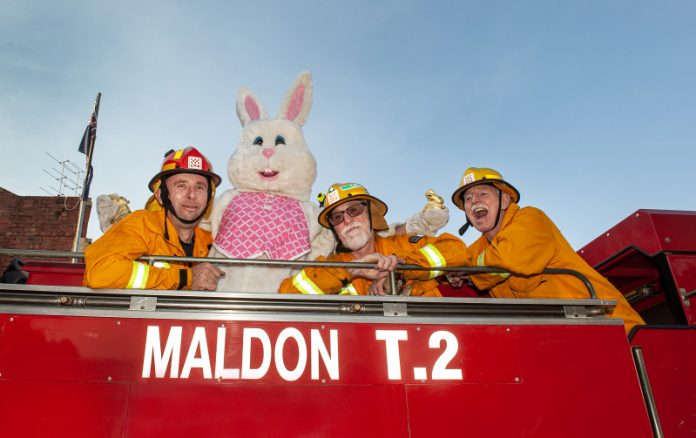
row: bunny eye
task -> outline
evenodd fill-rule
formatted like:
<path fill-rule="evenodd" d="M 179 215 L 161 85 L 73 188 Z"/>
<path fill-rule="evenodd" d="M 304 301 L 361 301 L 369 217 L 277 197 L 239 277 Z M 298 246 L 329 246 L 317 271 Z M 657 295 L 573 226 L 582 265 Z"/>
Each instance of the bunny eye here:
<path fill-rule="evenodd" d="M 253 143 L 255 145 L 262 146 L 263 144 L 263 138 L 259 136 L 260 137 L 256 137 Z"/>
<path fill-rule="evenodd" d="M 285 141 L 284 137 L 280 135 L 278 135 L 275 140 L 275 144 L 276 146 L 280 144 L 284 145 L 286 144 Z"/>

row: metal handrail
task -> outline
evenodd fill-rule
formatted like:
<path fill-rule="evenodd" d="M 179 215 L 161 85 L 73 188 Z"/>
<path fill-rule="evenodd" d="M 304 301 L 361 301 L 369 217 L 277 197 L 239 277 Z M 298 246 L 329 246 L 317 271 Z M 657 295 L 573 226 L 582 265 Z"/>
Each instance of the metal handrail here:
<path fill-rule="evenodd" d="M 342 268 L 346 269 L 363 268 L 374 268 L 376 264 L 361 262 L 300 261 L 295 260 L 244 259 L 201 257 L 190 257 L 147 255 L 137 259 L 151 265 L 158 261 L 183 263 L 193 263 L 208 262 L 217 264 L 232 265 L 261 266 L 294 267 L 302 268 L 307 267 Z M 433 268 L 410 264 L 398 264 L 396 270 L 459 272 L 470 274 L 506 274 L 520 276 L 521 274 L 501 268 L 493 267 L 467 266 L 457 267 L 441 267 Z M 0 255 L 20 255 L 30 257 L 61 258 L 84 259 L 84 252 L 7 249 L 0 248 Z M 541 273 L 553 275 L 571 275 L 579 279 L 587 289 L 591 299 L 597 299 L 596 292 L 592 284 L 586 276 L 574 270 L 562 268 L 545 268 Z M 394 270 L 390 274 L 391 291 L 394 295 L 397 290 Z"/>
<path fill-rule="evenodd" d="M 583 306 L 581 314 L 587 317 L 604 315 L 614 303 L 601 300 L 586 300 L 580 305 L 575 300 L 563 299 L 526 299 L 468 298 L 420 299 L 404 296 L 362 296 L 273 294 L 191 291 L 100 289 L 92 289 L 84 287 L 0 284 L 0 308 L 5 308 L 5 313 L 32 313 L 36 307 L 55 308 L 61 314 L 83 314 L 82 310 L 97 311 L 125 311 L 158 312 L 156 317 L 168 319 L 209 319 L 202 312 L 211 312 L 216 314 L 241 315 L 261 315 L 307 321 L 321 313 L 323 321 L 357 317 L 362 321 L 366 318 L 390 316 L 406 316 L 423 321 L 431 321 L 465 317 L 490 319 L 501 318 L 523 321 L 529 318 L 577 318 L 578 305 Z M 105 313 L 95 313 L 100 317 Z"/>

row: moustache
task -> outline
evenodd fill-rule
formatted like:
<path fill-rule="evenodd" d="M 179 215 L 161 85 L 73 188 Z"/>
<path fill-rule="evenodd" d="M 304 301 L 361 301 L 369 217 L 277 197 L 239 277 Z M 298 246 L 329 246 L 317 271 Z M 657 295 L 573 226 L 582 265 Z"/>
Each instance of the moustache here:
<path fill-rule="evenodd" d="M 363 229 L 363 224 L 355 222 L 348 225 L 343 229 L 341 234 L 345 234 L 355 229 Z"/>

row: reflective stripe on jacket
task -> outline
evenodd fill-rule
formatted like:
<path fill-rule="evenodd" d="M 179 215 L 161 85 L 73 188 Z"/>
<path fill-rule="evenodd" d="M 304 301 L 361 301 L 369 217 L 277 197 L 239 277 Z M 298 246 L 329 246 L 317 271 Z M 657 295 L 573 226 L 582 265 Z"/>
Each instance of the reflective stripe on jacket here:
<path fill-rule="evenodd" d="M 589 293 L 584 284 L 574 276 L 538 274 L 545 268 L 563 268 L 575 270 L 587 277 L 594 287 L 598 298 L 617 300 L 617 305 L 611 317 L 624 319 L 627 334 L 635 324 L 645 324 L 636 311 L 632 309 L 624 297 L 609 281 L 590 266 L 575 252 L 552 221 L 539 209 L 532 207 L 521 208 L 512 202 L 503 219 L 500 230 L 490 243 L 483 235 L 468 248 L 477 266 L 491 266 L 505 269 L 520 275 L 496 274 L 480 274 L 471 276 L 473 283 L 480 289 L 490 289 L 491 296 L 499 298 L 539 298 L 580 299 L 589 298 Z"/>
<path fill-rule="evenodd" d="M 151 266 L 147 263 L 137 262 L 136 259 L 144 255 L 185 256 L 185 252 L 181 246 L 177 232 L 171 222 L 167 219 L 167 228 L 168 240 L 165 236 L 163 211 L 152 211 L 141 210 L 131 213 L 109 229 L 106 233 L 85 249 L 85 261 L 86 265 L 83 283 L 88 287 L 99 288 L 168 289 L 189 289 L 191 284 L 191 269 L 187 263 L 170 263 L 156 262 Z M 211 233 L 197 227 L 194 234 L 193 257 L 206 257 L 212 241 Z"/>
<path fill-rule="evenodd" d="M 454 236 L 445 233 L 438 237 L 424 236 L 417 238 L 407 235 L 400 235 L 384 237 L 375 234 L 375 252 L 387 255 L 394 255 L 404 259 L 406 264 L 414 264 L 426 267 L 441 267 L 462 265 L 468 260 L 465 243 Z M 367 295 L 371 280 L 359 277 L 352 278 L 345 268 L 329 268 L 307 267 L 294 276 L 284 280 L 279 289 L 280 293 L 329 294 L 350 294 Z M 406 282 L 405 287 L 411 289 L 410 296 L 440 296 L 435 277 L 441 275 L 441 271 L 403 271 Z M 351 253 L 331 254 L 328 258 L 320 257 L 316 261 L 327 261 L 346 262 L 355 260 Z"/>

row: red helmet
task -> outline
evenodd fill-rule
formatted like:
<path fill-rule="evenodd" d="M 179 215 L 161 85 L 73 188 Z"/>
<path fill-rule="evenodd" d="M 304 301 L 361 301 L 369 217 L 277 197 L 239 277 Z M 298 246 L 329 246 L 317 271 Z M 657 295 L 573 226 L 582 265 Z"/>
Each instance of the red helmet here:
<path fill-rule="evenodd" d="M 194 147 L 190 146 L 176 151 L 172 150 L 166 154 L 160 172 L 153 177 L 148 186 L 153 193 L 157 190 L 160 180 L 164 177 L 179 173 L 193 173 L 202 175 L 210 178 L 215 188 L 223 181 L 220 176 L 213 172 L 213 167 L 209 160 Z"/>

